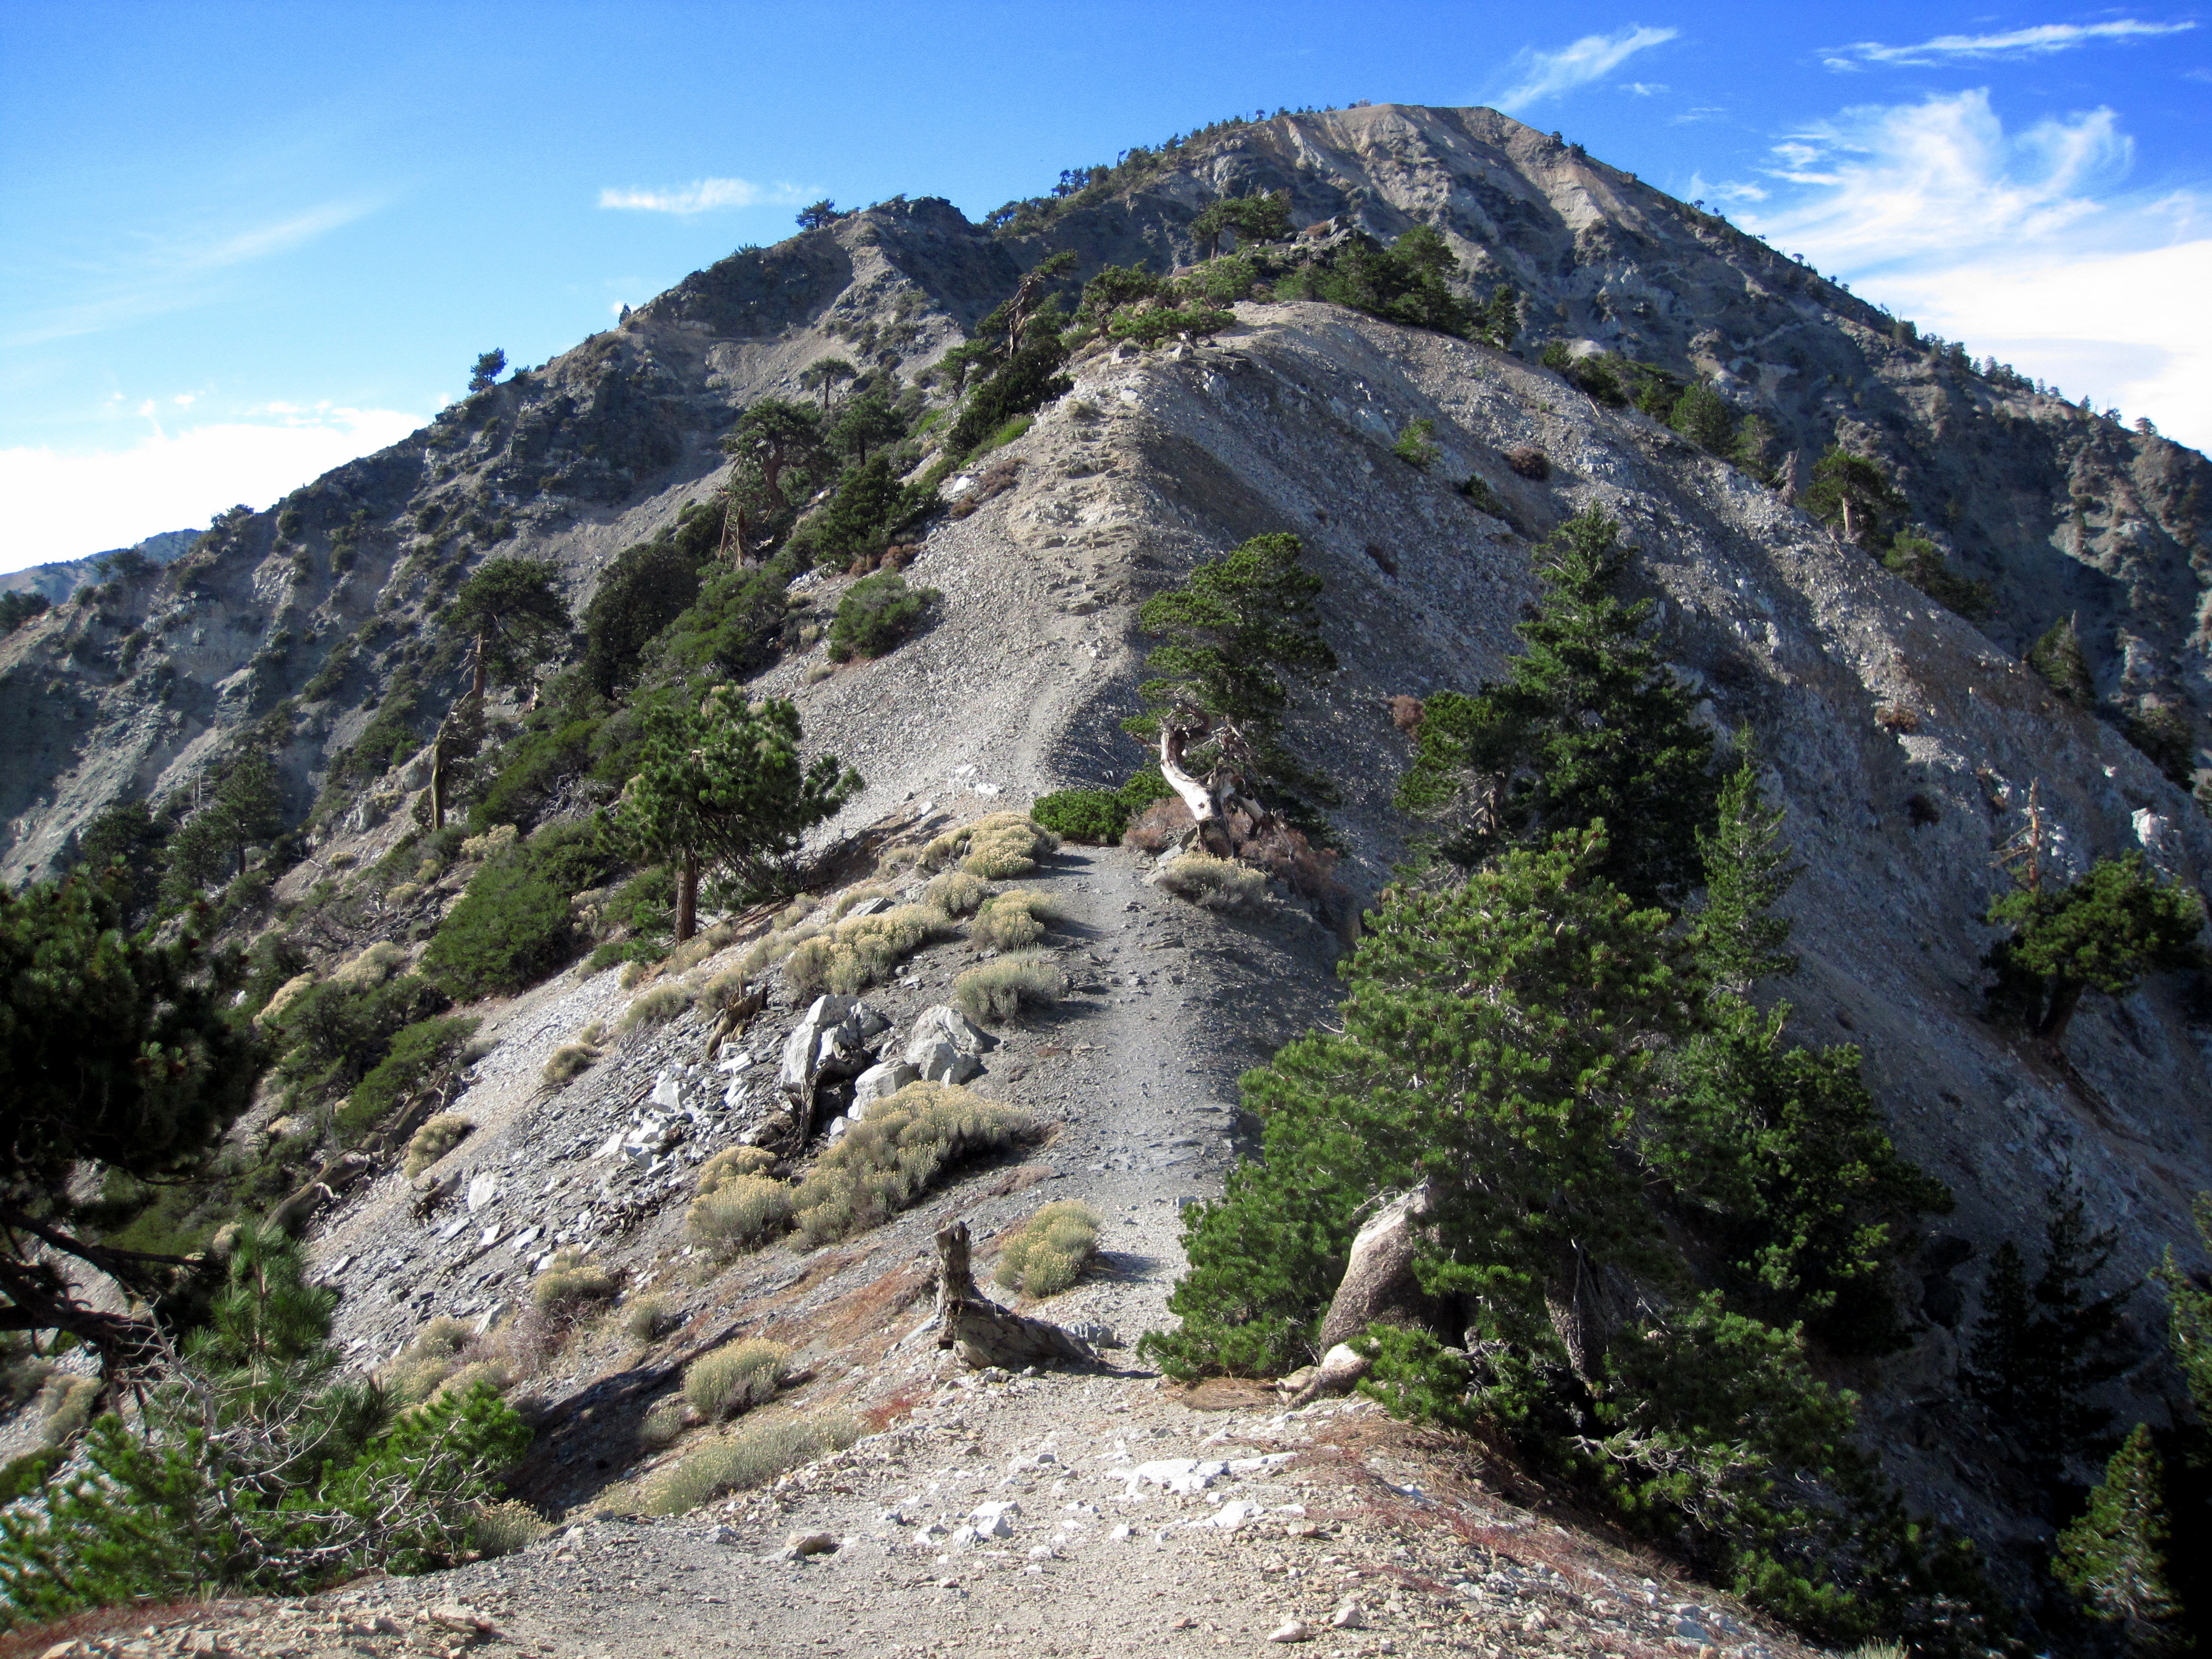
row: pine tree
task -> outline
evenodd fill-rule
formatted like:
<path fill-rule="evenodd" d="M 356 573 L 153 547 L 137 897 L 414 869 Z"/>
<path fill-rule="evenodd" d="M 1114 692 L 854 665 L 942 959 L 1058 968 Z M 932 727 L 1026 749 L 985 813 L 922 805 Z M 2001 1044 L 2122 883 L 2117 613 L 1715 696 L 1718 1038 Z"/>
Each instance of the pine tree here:
<path fill-rule="evenodd" d="M 1863 547 L 1878 548 L 1887 544 L 1883 528 L 1887 521 L 1905 513 L 1910 507 L 1877 462 L 1832 447 L 1814 465 L 1812 481 L 1802 497 L 1802 506 L 1813 515 L 1839 527 L 1845 540 Z"/>
<path fill-rule="evenodd" d="M 2095 1294 L 2093 1283 L 2110 1262 L 2118 1233 L 2089 1230 L 2081 1194 L 2062 1184 L 2047 1192 L 2041 1268 L 2031 1283 L 2020 1249 L 2008 1239 L 1995 1252 L 1983 1289 L 1983 1313 L 1969 1339 L 1963 1376 L 1967 1390 L 1987 1407 L 1994 1421 L 2051 1467 L 2066 1455 L 2093 1449 L 2112 1418 L 2109 1410 L 2089 1404 L 2087 1394 L 2127 1369 L 2119 1315 L 2136 1287 Z"/>
<path fill-rule="evenodd" d="M 1798 957 L 1784 951 L 1791 924 L 1771 912 L 1804 870 L 1779 832 L 1784 810 L 1766 805 L 1759 784 L 1753 732 L 1747 725 L 1739 729 L 1734 744 L 1739 764 L 1719 788 L 1717 826 L 1711 831 L 1698 828 L 1696 837 L 1706 893 L 1694 925 L 1695 948 L 1700 966 L 1716 988 L 1737 998 L 1747 997 L 1756 981 L 1796 973 Z"/>
<path fill-rule="evenodd" d="M 1594 830 L 1563 835 L 1547 850 L 1512 850 L 1461 886 L 1438 892 L 1402 892 L 1376 910 L 1346 971 L 1340 1030 L 1302 1037 L 1243 1080 L 1245 1101 L 1266 1121 L 1265 1157 L 1233 1170 L 1221 1201 L 1195 1207 L 1187 1237 L 1191 1268 L 1170 1299 L 1182 1331 L 1146 1341 L 1178 1374 L 1215 1366 L 1267 1371 L 1300 1363 L 1342 1267 L 1360 1205 L 1376 1194 L 1431 1183 L 1435 1244 L 1418 1268 L 1425 1289 L 1461 1297 L 1488 1334 L 1565 1353 L 1579 1375 L 1594 1376 L 1608 1335 L 1598 1289 L 1604 1267 L 1651 1266 L 1656 1237 L 1644 1202 L 1645 1107 L 1656 1099 L 1658 1039 L 1680 1031 L 1681 1001 L 1663 912 L 1639 908 L 1603 878 L 1604 834 Z"/>
<path fill-rule="evenodd" d="M 1717 789 L 1709 772 L 1712 739 L 1692 719 L 1693 701 L 1642 635 L 1651 604 L 1618 597 L 1629 555 L 1617 545 L 1618 525 L 1595 509 L 1569 520 L 1542 548 L 1536 572 L 1544 586 L 1534 617 L 1516 628 L 1527 647 L 1507 678 L 1471 696 L 1446 691 L 1427 699 L 1416 754 L 1398 789 L 1398 805 L 1440 824 L 1437 851 L 1454 865 L 1470 869 L 1507 847 L 1543 845 L 1553 834 L 1601 822 L 1607 827 L 1605 877 L 1640 902 L 1674 902 L 1698 881 L 1698 832 L 1711 819 Z"/>
<path fill-rule="evenodd" d="M 2011 927 L 2012 935 L 1998 942 L 1985 959 L 1999 975 L 2000 991 L 2015 993 L 2024 975 L 2040 982 L 2033 1030 L 2037 1036 L 2057 1050 L 2082 996 L 2091 989 L 2116 999 L 2131 994 L 2149 973 L 2199 968 L 2207 957 L 2197 940 L 2206 917 L 2198 896 L 2154 872 L 2139 851 L 2120 858 L 2099 860 L 2084 876 L 2062 888 L 2033 884 L 1993 900 L 1985 918 L 1992 924 Z"/>
<path fill-rule="evenodd" d="M 2171 1650 L 2181 1644 L 2177 1626 L 2180 1608 L 2172 1587 L 2166 1555 L 2169 1531 L 2163 1489 L 2163 1468 L 2148 1425 L 2138 1424 L 2108 1461 L 2102 1480 L 2092 1490 L 2086 1511 L 2060 1534 L 2051 1570 L 2061 1583 L 2085 1602 L 2093 1617 L 2123 1626 L 2132 1646 L 2148 1654 Z"/>
<path fill-rule="evenodd" d="M 495 349 L 480 355 L 473 366 L 468 385 L 469 392 L 477 393 L 489 389 L 506 369 L 507 361 L 503 349 Z"/>
<path fill-rule="evenodd" d="M 1709 384 L 1700 380 L 1685 389 L 1673 404 L 1667 419 L 1674 430 L 1713 456 L 1728 456 L 1734 443 L 1735 422 L 1732 409 Z"/>
<path fill-rule="evenodd" d="M 838 811 L 862 787 L 859 775 L 829 755 L 804 764 L 799 756 L 800 723 L 795 706 L 778 698 L 748 706 L 730 686 L 716 686 L 694 706 L 684 693 L 658 702 L 646 714 L 643 762 L 618 805 L 616 823 L 643 854 L 672 861 L 678 876 L 677 940 L 683 943 L 696 932 L 697 890 L 703 872 L 717 865 L 729 867 L 747 895 L 763 896 L 780 888 L 802 832 Z"/>
<path fill-rule="evenodd" d="M 2069 616 L 2054 623 L 2031 647 L 2025 660 L 2041 677 L 2056 694 L 2081 707 L 2091 707 L 2096 699 L 2094 678 L 2080 639 L 2075 617 Z"/>
<path fill-rule="evenodd" d="M 516 690 L 529 686 L 538 668 L 566 641 L 574 625 L 567 605 L 555 584 L 553 567 L 543 562 L 514 557 L 489 559 L 470 575 L 437 618 L 441 633 L 469 642 L 472 674 L 470 696 L 481 699 L 493 681 Z"/>
<path fill-rule="evenodd" d="M 1149 599 L 1138 613 L 1139 629 L 1163 641 L 1148 653 L 1139 695 L 1146 712 L 1124 723 L 1133 735 L 1158 740 L 1162 772 L 1184 798 L 1201 827 L 1214 822 L 1231 795 L 1249 797 L 1263 784 L 1327 802 L 1334 793 L 1324 781 L 1300 767 L 1282 747 L 1279 727 L 1291 696 L 1286 677 L 1316 681 L 1336 672 L 1337 659 L 1321 635 L 1317 599 L 1325 584 L 1299 563 L 1303 545 L 1294 534 L 1277 532 L 1254 538 L 1222 558 L 1200 564 L 1182 586 Z"/>

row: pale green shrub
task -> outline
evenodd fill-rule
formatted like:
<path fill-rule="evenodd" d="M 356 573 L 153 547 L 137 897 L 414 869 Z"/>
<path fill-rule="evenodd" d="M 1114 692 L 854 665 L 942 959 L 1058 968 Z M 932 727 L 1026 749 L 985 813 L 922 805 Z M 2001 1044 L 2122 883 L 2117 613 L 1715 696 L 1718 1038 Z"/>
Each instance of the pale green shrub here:
<path fill-rule="evenodd" d="M 370 945 L 331 975 L 331 982 L 357 988 L 372 988 L 385 982 L 408 963 L 408 953 L 396 944 L 380 940 Z"/>
<path fill-rule="evenodd" d="M 740 1414 L 773 1398 L 792 1352 L 785 1346 L 760 1338 L 750 1338 L 726 1344 L 696 1359 L 684 1370 L 684 1395 L 691 1409 L 708 1422 Z"/>
<path fill-rule="evenodd" d="M 659 1450 L 672 1443 L 680 1436 L 687 1422 L 687 1408 L 682 1400 L 672 1398 L 660 1402 L 649 1410 L 641 1420 L 638 1432 L 639 1441 L 649 1449 Z"/>
<path fill-rule="evenodd" d="M 934 906 L 908 904 L 876 915 L 848 918 L 836 924 L 834 932 L 804 940 L 793 948 L 783 963 L 787 983 L 796 995 L 811 996 L 826 990 L 842 995 L 855 994 L 888 975 L 896 964 L 928 943 L 949 936 L 954 929 L 951 918 Z"/>
<path fill-rule="evenodd" d="M 494 826 L 483 835 L 463 839 L 459 851 L 463 859 L 481 861 L 512 848 L 518 839 L 517 828 L 510 823 Z"/>
<path fill-rule="evenodd" d="M 988 880 L 1007 879 L 1034 869 L 1037 858 L 1060 846 L 1059 838 L 1024 814 L 1002 811 L 940 835 L 924 847 L 915 861 L 926 871 L 935 871 L 957 861 L 963 872 Z"/>
<path fill-rule="evenodd" d="M 998 1285 L 1034 1298 L 1050 1297 L 1070 1288 L 1095 1256 L 1101 1217 L 1088 1205 L 1074 1200 L 1062 1200 L 1041 1207 L 1003 1246 L 994 1273 Z"/>
<path fill-rule="evenodd" d="M 686 1214 L 686 1233 L 694 1243 L 716 1255 L 726 1256 L 760 1248 L 781 1236 L 789 1224 L 795 1207 L 793 1189 L 784 1183 L 757 1175 L 736 1175 L 695 1198 Z"/>
<path fill-rule="evenodd" d="M 674 948 L 663 963 L 664 972 L 672 976 L 686 973 L 732 943 L 735 937 L 735 929 L 727 923 L 719 923 L 696 934 L 694 938 Z"/>
<path fill-rule="evenodd" d="M 477 1553 L 487 1559 L 512 1554 L 549 1534 L 550 1527 L 533 1509 L 520 1500 L 511 1499 L 477 1504 L 470 1523 L 470 1538 Z"/>
<path fill-rule="evenodd" d="M 970 1018 L 982 1023 L 1004 1024 L 1015 1019 L 1025 1006 L 1048 1006 L 1056 1003 L 1064 988 L 1065 978 L 1048 954 L 1042 952 L 1025 952 L 983 963 L 957 976 L 951 989 L 952 1004 Z"/>
<path fill-rule="evenodd" d="M 690 1011 L 697 994 L 692 988 L 675 983 L 661 983 L 652 988 L 629 1004 L 617 1027 L 618 1035 L 668 1022 Z"/>
<path fill-rule="evenodd" d="M 99 1394 L 99 1384 L 94 1378 L 73 1373 L 56 1373 L 47 1377 L 35 1402 L 40 1422 L 40 1434 L 45 1447 L 61 1448 L 74 1440 L 89 1425 L 92 1407 Z"/>
<path fill-rule="evenodd" d="M 798 1229 L 809 1248 L 875 1226 L 913 1204 L 944 1172 L 958 1163 L 1034 1138 L 1036 1125 L 1027 1115 L 951 1085 L 918 1081 L 869 1106 L 864 1117 L 823 1154 L 793 1195 Z"/>
<path fill-rule="evenodd" d="M 832 904 L 827 920 L 832 922 L 842 921 L 854 907 L 864 902 L 878 899 L 889 899 L 893 896 L 882 888 L 866 884 L 854 887 L 837 896 Z"/>
<path fill-rule="evenodd" d="M 541 1079 L 549 1087 L 556 1088 L 563 1086 L 582 1074 L 600 1055 L 600 1049 L 581 1042 L 564 1044 L 556 1048 L 542 1068 Z"/>
<path fill-rule="evenodd" d="M 832 1413 L 810 1419 L 785 1418 L 747 1422 L 726 1437 L 698 1447 L 650 1484 L 645 1495 L 647 1512 L 662 1516 L 685 1513 L 729 1492 L 757 1487 L 806 1462 L 848 1447 L 860 1437 L 860 1423 L 848 1413 Z"/>
<path fill-rule="evenodd" d="M 411 1181 L 457 1147 L 476 1127 L 471 1120 L 459 1114 L 441 1113 L 428 1119 L 413 1133 L 405 1151 L 402 1173 Z"/>
<path fill-rule="evenodd" d="M 1223 912 L 1261 899 L 1267 890 L 1267 878 L 1260 871 L 1232 860 L 1222 860 L 1203 853 L 1191 851 L 1161 866 L 1154 878 L 1157 885 L 1173 895 L 1204 908 Z"/>
<path fill-rule="evenodd" d="M 533 1306 L 550 1316 L 574 1313 L 587 1304 L 611 1300 L 618 1289 L 616 1279 L 605 1269 L 586 1260 L 580 1251 L 572 1249 L 558 1251 L 552 1263 L 533 1280 L 531 1293 Z"/>
<path fill-rule="evenodd" d="M 624 1334 L 636 1343 L 650 1343 L 670 1329 L 674 1312 L 664 1298 L 653 1295 L 634 1299 L 623 1309 L 622 1323 Z"/>
<path fill-rule="evenodd" d="M 714 1154 L 701 1165 L 696 1178 L 696 1193 L 702 1194 L 709 1194 L 739 1176 L 766 1175 L 777 1162 L 775 1154 L 755 1146 L 736 1146 Z"/>
<path fill-rule="evenodd" d="M 925 887 L 923 902 L 953 917 L 963 916 L 974 912 L 988 895 L 988 884 L 964 871 L 951 870 L 934 877 Z"/>
<path fill-rule="evenodd" d="M 990 898 L 976 913 L 969 930 L 971 940 L 984 948 L 1000 951 L 1015 950 L 1032 945 L 1043 937 L 1048 927 L 1060 920 L 1060 911 L 1053 900 L 1039 890 L 1015 888 Z"/>

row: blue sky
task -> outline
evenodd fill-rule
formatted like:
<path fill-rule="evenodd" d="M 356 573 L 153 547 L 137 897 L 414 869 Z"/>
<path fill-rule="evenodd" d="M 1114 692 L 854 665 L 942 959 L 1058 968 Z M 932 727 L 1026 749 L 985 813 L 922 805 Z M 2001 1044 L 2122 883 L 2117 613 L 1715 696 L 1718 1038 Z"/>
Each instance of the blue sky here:
<path fill-rule="evenodd" d="M 459 392 L 474 355 L 493 345 L 535 364 L 733 247 L 781 239 L 799 202 L 943 194 L 973 216 L 1125 149 L 1232 113 L 1366 100 L 1498 106 L 1685 198 L 1698 198 L 1925 325 L 2201 447 L 2212 435 L 2212 17 L 2185 9 L 1704 4 L 1125 3 L 1109 6 L 361 3 L 0 0 L 0 570 L 100 550 L 275 498 L 338 461 L 392 441 Z"/>

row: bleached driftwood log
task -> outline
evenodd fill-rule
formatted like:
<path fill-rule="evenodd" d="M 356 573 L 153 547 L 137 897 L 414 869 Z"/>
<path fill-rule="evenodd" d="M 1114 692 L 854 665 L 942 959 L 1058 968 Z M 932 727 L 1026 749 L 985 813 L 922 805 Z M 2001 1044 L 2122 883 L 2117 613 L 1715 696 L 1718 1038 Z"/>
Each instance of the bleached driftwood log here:
<path fill-rule="evenodd" d="M 1087 1345 L 1055 1324 L 1018 1315 L 981 1295 L 971 1276 L 971 1238 L 965 1222 L 955 1222 L 934 1234 L 938 1268 L 937 1322 L 939 1347 L 954 1349 L 966 1363 L 979 1370 L 990 1365 L 1014 1370 L 1028 1366 L 1096 1363 L 1097 1356 Z"/>

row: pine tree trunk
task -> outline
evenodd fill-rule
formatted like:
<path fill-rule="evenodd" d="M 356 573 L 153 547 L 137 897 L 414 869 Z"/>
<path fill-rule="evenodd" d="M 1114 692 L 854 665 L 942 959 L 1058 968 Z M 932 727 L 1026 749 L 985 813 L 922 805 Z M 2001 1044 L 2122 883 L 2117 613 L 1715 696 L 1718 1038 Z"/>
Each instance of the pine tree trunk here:
<path fill-rule="evenodd" d="M 2087 988 L 2083 981 L 2062 976 L 2058 980 L 2049 1006 L 2036 1030 L 2036 1036 L 2055 1050 L 2062 1045 L 2066 1030 Z"/>
<path fill-rule="evenodd" d="M 471 696 L 480 703 L 485 694 L 487 683 L 487 636 L 484 631 L 479 630 L 476 636 L 475 645 Z"/>
<path fill-rule="evenodd" d="M 1160 763 L 1163 776 L 1191 813 L 1202 843 L 1220 856 L 1230 856 L 1226 835 L 1220 823 L 1220 806 L 1210 785 L 1190 775 L 1182 766 L 1181 734 L 1164 724 L 1160 734 Z"/>
<path fill-rule="evenodd" d="M 681 944 L 690 940 L 696 932 L 697 893 L 701 872 L 696 855 L 686 854 L 679 863 L 678 902 L 676 921 L 676 943 Z"/>
<path fill-rule="evenodd" d="M 442 830 L 445 814 L 446 759 L 446 727 L 442 723 L 439 733 L 434 738 L 428 793 L 429 799 L 430 828 L 434 833 Z"/>

